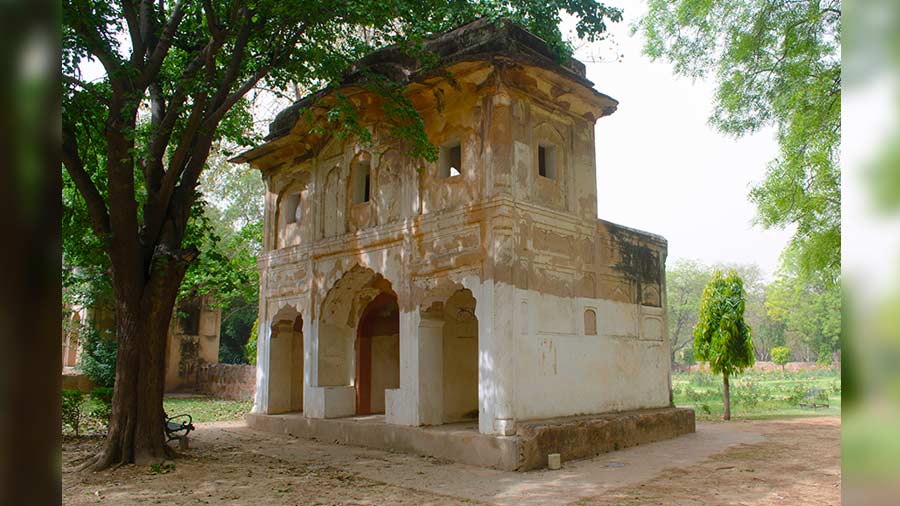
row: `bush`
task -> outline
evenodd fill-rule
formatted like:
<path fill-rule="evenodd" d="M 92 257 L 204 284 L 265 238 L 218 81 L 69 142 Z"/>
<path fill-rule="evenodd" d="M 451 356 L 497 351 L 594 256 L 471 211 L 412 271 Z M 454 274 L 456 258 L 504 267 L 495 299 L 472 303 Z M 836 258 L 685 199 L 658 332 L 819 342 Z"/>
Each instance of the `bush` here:
<path fill-rule="evenodd" d="M 252 326 L 250 337 L 245 347 L 245 356 L 249 364 L 255 365 L 257 361 L 257 348 L 258 332 L 259 320 L 257 319 Z"/>
<path fill-rule="evenodd" d="M 95 387 L 90 393 L 90 399 L 94 402 L 95 406 L 91 412 L 91 416 L 104 426 L 108 425 L 111 416 L 113 389 L 109 387 Z"/>
<path fill-rule="evenodd" d="M 762 394 L 756 384 L 749 379 L 745 379 L 736 383 L 735 388 L 732 394 L 736 403 L 741 406 L 750 409 L 754 408 L 759 404 Z"/>
<path fill-rule="evenodd" d="M 117 345 L 116 339 L 112 336 L 103 334 L 89 326 L 85 325 L 82 329 L 81 335 L 84 336 L 83 349 L 79 365 L 80 370 L 96 385 L 103 387 L 112 387 L 115 380 Z"/>
<path fill-rule="evenodd" d="M 64 389 L 62 392 L 62 405 L 61 416 L 64 426 L 69 426 L 74 432 L 76 436 L 80 436 L 80 428 L 83 418 L 82 405 L 84 401 L 84 396 L 81 391 L 73 389 Z"/>
<path fill-rule="evenodd" d="M 788 363 L 790 359 L 791 351 L 788 347 L 781 346 L 771 348 L 771 354 L 773 362 L 777 365 L 781 366 L 784 372 L 784 366 Z"/>
<path fill-rule="evenodd" d="M 711 387 L 717 385 L 717 378 L 713 376 L 712 372 L 706 371 L 699 371 L 690 375 L 690 383 L 695 386 L 704 387 Z"/>

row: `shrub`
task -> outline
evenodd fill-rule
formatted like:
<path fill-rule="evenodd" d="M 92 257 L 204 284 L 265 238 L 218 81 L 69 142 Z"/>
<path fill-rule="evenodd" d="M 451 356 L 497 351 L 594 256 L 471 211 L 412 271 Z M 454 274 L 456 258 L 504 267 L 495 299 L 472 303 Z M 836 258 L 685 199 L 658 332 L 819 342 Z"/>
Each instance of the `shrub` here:
<path fill-rule="evenodd" d="M 771 348 L 771 354 L 773 362 L 777 365 L 781 366 L 783 373 L 786 365 L 790 359 L 791 351 L 788 347 L 781 346 Z"/>
<path fill-rule="evenodd" d="M 83 373 L 96 385 L 103 387 L 112 387 L 115 380 L 117 345 L 116 339 L 112 336 L 104 334 L 85 324 L 82 328 L 83 344 L 83 350 L 80 361 L 79 366 Z"/>
<path fill-rule="evenodd" d="M 258 332 L 259 320 L 257 319 L 252 326 L 250 337 L 245 347 L 245 356 L 247 359 L 249 364 L 255 365 L 257 360 L 257 348 Z"/>
<path fill-rule="evenodd" d="M 690 383 L 695 386 L 704 387 L 708 387 L 713 386 L 717 384 L 716 379 L 709 371 L 699 371 L 699 372 L 691 374 Z"/>
<path fill-rule="evenodd" d="M 111 416 L 113 389 L 109 387 L 95 387 L 90 393 L 90 399 L 94 402 L 95 406 L 91 412 L 92 417 L 104 426 L 108 425 Z"/>
<path fill-rule="evenodd" d="M 62 403 L 61 416 L 64 426 L 69 426 L 74 432 L 76 436 L 80 436 L 80 428 L 83 416 L 82 407 L 84 400 L 84 396 L 81 391 L 74 389 L 64 389 L 62 392 Z"/>
<path fill-rule="evenodd" d="M 755 408 L 758 404 L 762 395 L 755 383 L 749 380 L 744 380 L 737 383 L 734 395 L 736 403 L 746 408 Z"/>

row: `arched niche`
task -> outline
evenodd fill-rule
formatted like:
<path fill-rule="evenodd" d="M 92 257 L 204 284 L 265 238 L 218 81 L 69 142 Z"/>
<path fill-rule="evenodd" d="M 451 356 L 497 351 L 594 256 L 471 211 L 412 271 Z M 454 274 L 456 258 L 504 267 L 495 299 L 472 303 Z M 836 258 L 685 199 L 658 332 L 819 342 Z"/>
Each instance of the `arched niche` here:
<path fill-rule="evenodd" d="M 378 224 L 386 224 L 397 220 L 401 217 L 402 209 L 402 175 L 404 159 L 401 153 L 395 149 L 391 149 L 380 155 L 378 166 L 375 173 L 375 196 L 377 220 Z"/>

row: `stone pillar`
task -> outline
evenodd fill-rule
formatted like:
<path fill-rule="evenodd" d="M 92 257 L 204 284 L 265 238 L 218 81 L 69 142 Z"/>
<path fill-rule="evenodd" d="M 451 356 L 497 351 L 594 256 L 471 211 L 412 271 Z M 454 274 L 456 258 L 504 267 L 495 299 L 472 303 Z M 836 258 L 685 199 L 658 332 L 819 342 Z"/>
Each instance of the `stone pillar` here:
<path fill-rule="evenodd" d="M 509 303 L 515 298 L 514 287 L 505 283 L 489 282 L 484 285 L 481 299 L 476 307 L 476 314 L 479 324 L 479 399 L 481 404 L 479 410 L 479 432 L 486 434 L 513 435 L 516 430 L 513 406 L 515 353 L 512 316 L 514 305 Z"/>
<path fill-rule="evenodd" d="M 256 386 L 254 404 L 252 411 L 254 413 L 268 413 L 269 405 L 269 357 L 271 330 L 266 322 L 265 301 L 261 301 L 259 314 L 262 316 L 258 322 L 256 377 Z"/>
<path fill-rule="evenodd" d="M 489 260 L 486 266 L 487 280 L 483 285 L 482 296 L 475 308 L 479 324 L 479 388 L 480 392 L 479 431 L 487 434 L 511 435 L 515 433 L 514 393 L 515 383 L 515 363 L 516 351 L 513 318 L 516 296 L 513 278 L 515 255 L 514 240 L 512 236 L 512 219 L 501 215 L 493 217 L 489 247 Z"/>
<path fill-rule="evenodd" d="M 419 353 L 418 338 L 420 318 L 418 307 L 410 311 L 400 311 L 400 383 L 399 388 L 386 390 L 386 422 L 393 424 L 411 426 L 419 425 L 418 403 L 419 399 Z"/>

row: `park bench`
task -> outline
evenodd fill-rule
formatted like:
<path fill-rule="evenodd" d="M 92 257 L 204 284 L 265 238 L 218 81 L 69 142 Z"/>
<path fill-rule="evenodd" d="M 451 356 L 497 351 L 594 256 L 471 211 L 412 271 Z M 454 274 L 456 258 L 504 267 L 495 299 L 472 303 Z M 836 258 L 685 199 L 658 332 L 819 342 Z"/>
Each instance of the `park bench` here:
<path fill-rule="evenodd" d="M 817 388 L 813 388 L 807 391 L 807 392 L 799 404 L 800 407 L 817 409 L 815 408 L 828 408 L 829 406 L 826 402 L 822 402 L 822 399 L 828 399 L 824 394 L 824 390 Z"/>
<path fill-rule="evenodd" d="M 167 442 L 177 439 L 179 440 L 179 444 L 182 449 L 187 449 L 188 445 L 188 434 L 195 429 L 192 423 L 192 416 L 184 414 L 169 417 L 163 412 L 164 422 L 164 430 L 167 438 Z"/>

